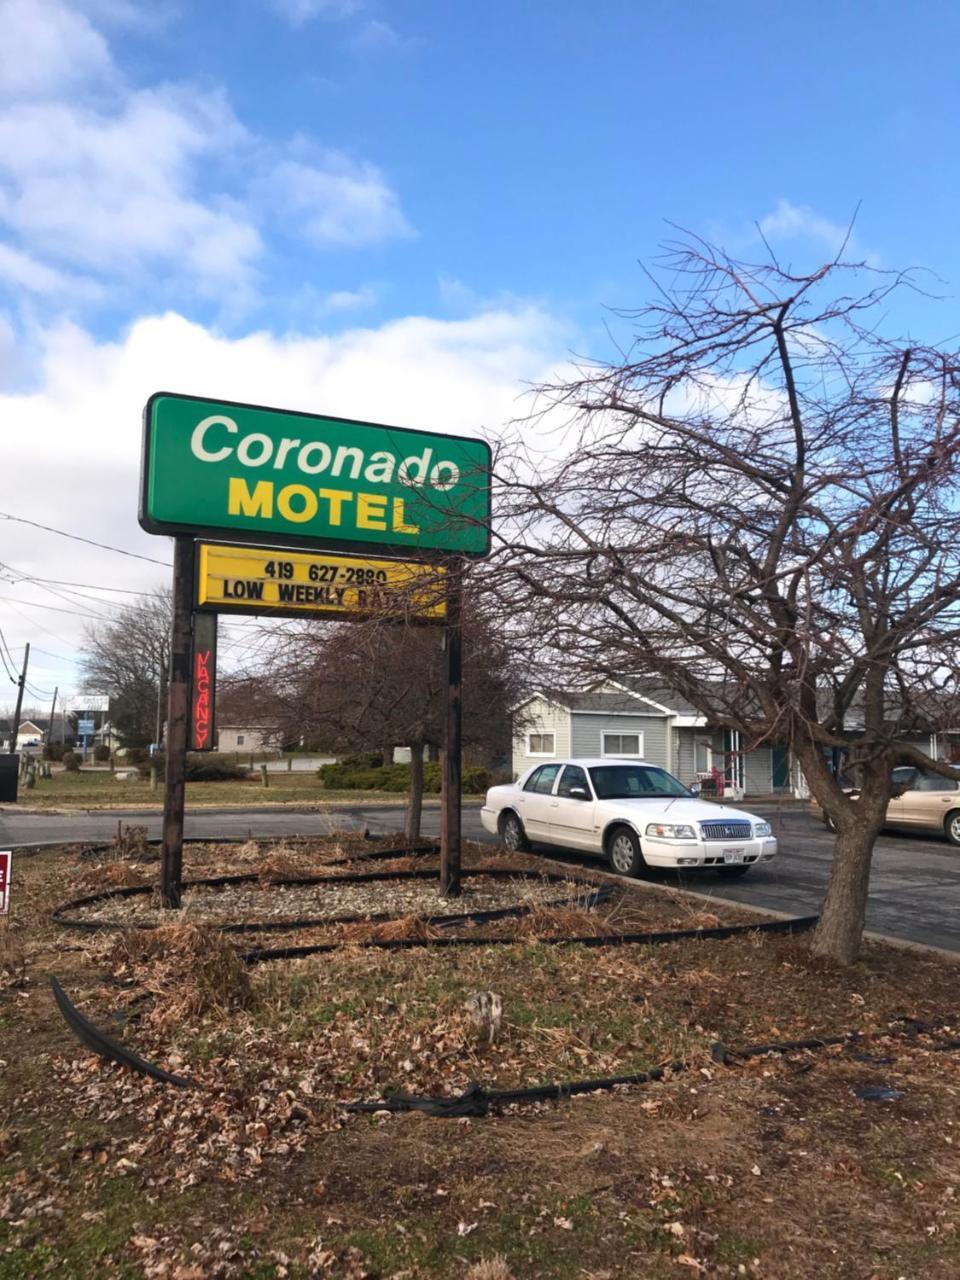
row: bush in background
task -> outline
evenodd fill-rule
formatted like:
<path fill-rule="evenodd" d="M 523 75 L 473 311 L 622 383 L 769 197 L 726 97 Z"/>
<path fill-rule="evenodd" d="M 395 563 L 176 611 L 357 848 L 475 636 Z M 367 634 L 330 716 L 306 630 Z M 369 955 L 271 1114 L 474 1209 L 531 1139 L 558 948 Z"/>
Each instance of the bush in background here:
<path fill-rule="evenodd" d="M 202 753 L 187 754 L 186 762 L 185 779 L 189 782 L 216 782 L 245 780 L 248 776 L 248 769 L 232 761 L 211 758 Z M 138 763 L 138 768 L 141 778 L 150 778 L 151 765 L 156 765 L 157 777 L 162 780 L 165 776 L 165 754 L 157 753 L 151 758 Z"/>
<path fill-rule="evenodd" d="M 321 766 L 317 772 L 324 788 L 330 790 L 376 790 L 401 793 L 409 790 L 411 778 L 410 764 L 394 764 L 390 766 L 358 767 L 346 761 Z M 489 770 L 475 766 L 462 768 L 462 791 L 468 794 L 484 793 L 492 783 L 492 776 Z M 424 792 L 438 795 L 441 788 L 441 765 L 435 761 L 424 764 Z"/>
<path fill-rule="evenodd" d="M 43 748 L 43 758 L 48 761 L 61 762 L 66 751 L 66 746 L 62 743 L 46 743 Z"/>
<path fill-rule="evenodd" d="M 93 750 L 93 758 L 96 763 L 105 763 L 109 762 L 111 754 L 109 746 L 102 744 L 97 744 Z"/>
<path fill-rule="evenodd" d="M 81 755 L 72 751 L 65 751 L 61 757 L 65 770 L 69 772 L 79 772 L 81 764 Z"/>

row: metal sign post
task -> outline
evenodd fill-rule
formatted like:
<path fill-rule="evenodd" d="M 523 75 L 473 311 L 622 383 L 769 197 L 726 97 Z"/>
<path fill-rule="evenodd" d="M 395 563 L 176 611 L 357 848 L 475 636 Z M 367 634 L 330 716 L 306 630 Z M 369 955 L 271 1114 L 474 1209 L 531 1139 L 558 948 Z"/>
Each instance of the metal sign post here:
<path fill-rule="evenodd" d="M 181 906 L 186 754 L 190 740 L 198 750 L 213 747 L 214 643 L 198 634 L 192 647 L 191 632 L 205 625 L 191 620 L 222 612 L 382 620 L 444 626 L 447 680 L 442 789 L 441 891 L 446 897 L 460 894 L 461 798 L 461 596 L 464 559 L 487 556 L 490 548 L 491 450 L 484 440 L 173 393 L 156 393 L 145 406 L 139 520 L 146 532 L 175 537 L 172 640 L 169 679 L 161 890 L 165 907 Z M 197 568 L 193 539 L 216 539 L 200 547 Z M 452 557 L 445 575 L 438 565 L 443 556 Z"/>
<path fill-rule="evenodd" d="M 446 684 L 445 733 L 441 783 L 441 817 L 440 892 L 442 897 L 458 897 L 461 892 L 461 776 L 462 680 L 462 563 L 459 559 L 450 564 L 447 575 L 447 602 L 445 634 Z"/>
<path fill-rule="evenodd" d="M 180 908 L 182 889 L 182 859 L 186 758 L 189 724 L 192 649 L 191 618 L 194 596 L 194 555 L 192 539 L 179 535 L 175 540 L 173 584 L 173 609 L 167 725 L 165 791 L 162 840 L 162 869 L 161 890 L 163 906 L 175 909 Z"/>

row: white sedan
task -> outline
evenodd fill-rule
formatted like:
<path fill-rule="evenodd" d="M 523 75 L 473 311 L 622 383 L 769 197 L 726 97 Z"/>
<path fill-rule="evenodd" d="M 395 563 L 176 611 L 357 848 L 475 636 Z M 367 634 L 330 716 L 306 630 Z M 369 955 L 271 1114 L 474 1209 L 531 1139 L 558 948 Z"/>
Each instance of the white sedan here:
<path fill-rule="evenodd" d="M 515 783 L 490 788 L 480 815 L 486 831 L 499 835 L 506 850 L 524 850 L 532 842 L 575 849 L 607 857 L 614 871 L 636 877 L 644 867 L 686 868 L 709 867 L 729 877 L 744 875 L 753 864 L 772 861 L 778 847 L 768 821 L 725 805 L 702 801 L 676 778 L 655 764 L 606 758 L 568 760 L 537 765 L 525 772 Z"/>

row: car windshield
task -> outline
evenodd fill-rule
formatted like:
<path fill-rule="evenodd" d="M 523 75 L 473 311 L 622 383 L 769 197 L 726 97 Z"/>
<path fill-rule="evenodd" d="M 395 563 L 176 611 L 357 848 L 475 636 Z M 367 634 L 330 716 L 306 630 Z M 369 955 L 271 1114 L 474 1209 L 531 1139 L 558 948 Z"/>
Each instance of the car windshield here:
<path fill-rule="evenodd" d="M 597 766 L 590 768 L 589 773 L 598 799 L 688 797 L 692 795 L 688 788 L 664 770 L 654 767 L 625 764 L 612 764 L 607 766 Z"/>

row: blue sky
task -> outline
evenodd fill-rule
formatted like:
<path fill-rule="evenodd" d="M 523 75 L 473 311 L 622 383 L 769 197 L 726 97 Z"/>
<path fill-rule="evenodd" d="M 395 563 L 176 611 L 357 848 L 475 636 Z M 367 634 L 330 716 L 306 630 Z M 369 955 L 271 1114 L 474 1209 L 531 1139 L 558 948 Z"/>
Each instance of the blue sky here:
<path fill-rule="evenodd" d="M 158 387 L 463 432 L 496 430 L 522 410 L 522 386 L 562 367 L 569 352 L 607 354 L 606 307 L 638 306 L 649 294 L 641 269 L 676 222 L 747 256 L 758 252 L 757 221 L 784 259 L 806 266 L 832 254 L 856 206 L 861 206 L 850 252 L 884 266 L 924 265 L 942 279 L 940 304 L 903 301 L 899 327 L 935 340 L 958 330 L 953 299 L 960 278 L 956 178 L 958 6 L 945 3 L 686 3 L 325 0 L 154 0 L 0 0 L 0 418 L 5 464 L 0 469 L 0 509 L 164 559 L 169 549 L 135 525 L 140 405 Z M 21 576 L 16 591 L 0 582 L 0 626 L 16 648 L 31 635 L 28 618 L 44 619 L 72 660 L 85 620 L 52 612 L 57 602 L 24 579 L 46 576 L 125 586 L 163 581 L 79 545 L 0 523 L 1 560 Z M 41 680 L 74 678 L 67 664 Z"/>

